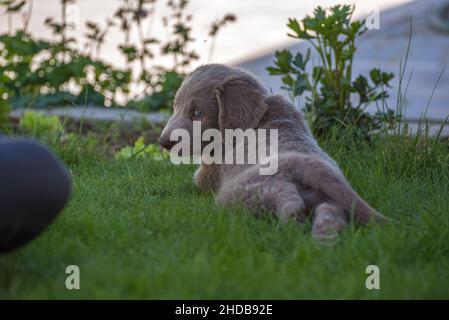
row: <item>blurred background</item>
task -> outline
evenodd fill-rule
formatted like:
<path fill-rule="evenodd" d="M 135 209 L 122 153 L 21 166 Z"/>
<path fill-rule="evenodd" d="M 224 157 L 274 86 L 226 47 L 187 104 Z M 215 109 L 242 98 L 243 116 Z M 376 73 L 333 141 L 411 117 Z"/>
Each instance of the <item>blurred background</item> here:
<path fill-rule="evenodd" d="M 13 35 L 23 30 L 36 40 L 41 39 L 48 41 L 31 53 L 24 60 L 34 60 L 28 67 L 33 74 L 37 69 L 37 78 L 49 78 L 41 85 L 37 82 L 35 87 L 28 76 L 16 72 L 15 62 L 8 66 L 15 70 L 2 69 L 8 78 L 4 78 L 14 93 L 3 93 L 2 97 L 8 99 L 14 110 L 13 115 L 19 117 L 25 108 L 50 109 L 45 112 L 81 117 L 80 111 L 60 107 L 69 106 L 75 109 L 87 106 L 93 107 L 82 112 L 84 116 L 103 119 L 112 119 L 124 115 L 116 110 L 106 111 L 94 107 L 129 107 L 138 111 L 151 112 L 170 110 L 173 95 L 185 75 L 201 64 L 213 62 L 240 66 L 253 72 L 273 91 L 288 95 L 288 91 L 282 89 L 282 77 L 270 75 L 266 68 L 273 64 L 275 52 L 288 48 L 292 53 L 305 51 L 311 46 L 307 42 L 287 36 L 289 18 L 303 19 L 319 5 L 326 8 L 339 4 L 356 5 L 352 19 L 369 18 L 372 25 L 363 36 L 357 39 L 357 50 L 354 56 L 353 74 L 367 74 L 373 67 L 396 74 L 386 89 L 388 97 L 383 98 L 383 104 L 393 110 L 398 109 L 412 126 L 425 117 L 430 124 L 441 125 L 449 114 L 449 78 L 446 68 L 449 58 L 449 17 L 448 1 L 442 0 L 410 1 L 406 0 L 312 1 L 265 0 L 259 1 L 193 1 L 69 0 L 22 1 L 4 0 L 0 24 L 0 34 Z M 56 69 L 52 66 L 32 67 L 51 53 L 55 59 L 49 59 L 49 63 L 64 64 L 68 67 L 58 71 L 56 76 L 46 73 Z M 306 94 L 293 97 L 298 106 L 303 107 Z M 378 112 L 379 106 L 373 103 L 365 108 L 370 113 Z M 312 52 L 310 65 L 319 65 L 316 52 Z M 163 122 L 163 116 L 155 115 L 146 118 Z M 51 44 L 60 44 L 72 53 L 55 46 L 49 51 Z M 72 55 L 82 55 L 85 59 L 71 60 Z M 86 74 L 73 74 L 73 69 L 84 70 Z M 8 39 L 3 38 L 3 47 L 8 46 Z M 27 81 L 18 81 L 22 75 Z M 16 40 L 14 46 L 21 49 Z"/>
<path fill-rule="evenodd" d="M 299 19 L 312 12 L 317 5 L 328 7 L 340 3 L 357 4 L 355 16 L 370 13 L 375 8 L 386 9 L 410 2 L 410 0 L 365 0 L 353 1 L 319 0 L 298 1 L 280 0 L 276 1 L 266 0 L 251 1 L 223 0 L 208 1 L 200 0 L 191 0 L 185 10 L 186 14 L 190 14 L 194 17 L 190 24 L 193 30 L 192 35 L 196 40 L 191 47 L 202 53 L 201 59 L 194 62 L 192 66 L 208 62 L 208 56 L 210 41 L 208 34 L 212 22 L 220 18 L 227 13 L 233 13 L 239 18 L 237 22 L 223 29 L 220 33 L 212 60 L 214 62 L 231 64 L 257 56 L 263 53 L 273 53 L 275 49 L 296 42 L 286 36 L 288 30 L 286 26 L 288 18 L 295 17 Z M 70 18 L 75 24 L 74 28 L 68 33 L 81 41 L 78 45 L 82 49 L 86 21 L 94 21 L 104 27 L 106 19 L 112 17 L 119 6 L 123 5 L 124 0 L 79 0 L 74 3 L 75 7 Z M 44 24 L 46 17 L 54 17 L 59 18 L 61 14 L 60 0 L 41 0 L 35 2 L 35 6 L 29 29 L 36 36 L 49 38 L 50 34 L 48 27 Z M 143 22 L 143 30 L 151 30 L 152 36 L 166 39 L 167 35 L 161 22 L 162 17 L 169 15 L 170 11 L 165 0 L 156 2 L 154 6 L 154 17 Z M 112 63 L 123 66 L 123 61 L 117 47 L 122 41 L 123 36 L 116 30 L 112 30 L 106 40 L 100 56 Z M 8 31 L 8 22 L 4 14 L 0 22 L 0 34 Z M 13 21 L 14 28 L 19 28 L 23 25 L 20 17 L 16 17 Z M 133 29 L 131 38 L 136 42 L 138 38 L 138 32 Z"/>

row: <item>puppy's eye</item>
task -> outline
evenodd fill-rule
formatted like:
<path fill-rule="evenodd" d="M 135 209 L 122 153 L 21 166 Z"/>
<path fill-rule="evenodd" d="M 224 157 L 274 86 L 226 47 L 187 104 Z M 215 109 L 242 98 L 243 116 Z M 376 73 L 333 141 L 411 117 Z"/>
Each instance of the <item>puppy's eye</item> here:
<path fill-rule="evenodd" d="M 204 114 L 200 111 L 196 110 L 194 112 L 194 117 L 197 118 L 201 118 L 203 115 Z"/>

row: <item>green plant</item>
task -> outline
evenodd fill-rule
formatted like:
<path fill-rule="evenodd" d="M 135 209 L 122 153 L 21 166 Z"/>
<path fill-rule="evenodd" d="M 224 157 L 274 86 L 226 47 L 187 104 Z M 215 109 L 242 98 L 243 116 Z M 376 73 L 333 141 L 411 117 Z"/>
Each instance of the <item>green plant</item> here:
<path fill-rule="evenodd" d="M 222 18 L 215 20 L 212 24 L 208 34 L 210 36 L 211 40 L 209 51 L 209 54 L 208 61 L 211 62 L 213 57 L 214 51 L 215 49 L 217 36 L 220 30 L 229 23 L 231 23 L 235 22 L 237 18 L 234 14 L 227 14 L 222 17 Z"/>
<path fill-rule="evenodd" d="M 117 96 L 118 92 L 129 92 L 130 72 L 117 69 L 99 60 L 93 60 L 89 57 L 75 50 L 63 46 L 57 42 L 36 40 L 26 33 L 20 31 L 13 35 L 0 35 L 0 76 L 4 90 L 8 93 L 8 100 L 13 107 L 28 107 L 43 108 L 51 106 L 75 105 L 89 105 L 87 104 L 118 106 Z"/>
<path fill-rule="evenodd" d="M 127 146 L 119 150 L 116 154 L 116 158 L 121 159 L 129 159 L 137 157 L 144 158 L 150 158 L 156 160 L 169 159 L 169 154 L 166 150 L 161 151 L 159 146 L 155 144 L 146 145 L 143 135 L 136 140 L 132 146 Z"/>
<path fill-rule="evenodd" d="M 89 133 L 86 135 L 82 135 L 71 132 L 63 134 L 60 138 L 55 141 L 46 141 L 61 158 L 64 163 L 68 165 L 74 165 L 80 163 L 83 159 L 88 158 L 94 159 L 94 161 L 96 157 L 101 157 L 105 154 L 103 146 L 99 145 L 99 141 L 93 134 Z"/>
<path fill-rule="evenodd" d="M 45 115 L 39 112 L 27 111 L 23 115 L 20 119 L 19 126 L 23 129 L 25 133 L 34 134 L 32 135 L 38 137 L 51 134 L 59 135 L 63 133 L 64 129 L 59 117 L 55 116 L 51 116 Z"/>
<path fill-rule="evenodd" d="M 115 15 L 119 20 L 120 27 L 125 36 L 125 40 L 120 49 L 126 58 L 126 64 L 138 63 L 141 71 L 135 83 L 144 89 L 136 97 L 144 96 L 141 98 L 131 97 L 129 106 L 142 110 L 150 110 L 171 109 L 174 95 L 193 62 L 199 59 L 199 54 L 190 47 L 195 40 L 192 35 L 192 28 L 191 24 L 193 16 L 185 12 L 189 2 L 188 0 L 167 0 L 167 6 L 170 13 L 162 18 L 162 23 L 166 31 L 167 37 L 165 41 L 151 36 L 151 33 L 144 33 L 141 26 L 146 18 L 151 25 L 153 17 L 155 0 L 137 1 L 127 0 L 123 6 L 119 8 Z M 213 22 L 209 34 L 211 40 L 209 60 L 214 49 L 218 32 L 229 23 L 237 21 L 233 14 L 225 14 L 224 17 Z M 172 61 L 171 66 L 150 65 L 151 61 L 157 53 L 158 49 L 161 57 L 165 57 Z M 138 32 L 139 44 L 130 44 L 129 37 L 129 31 L 133 26 Z"/>
<path fill-rule="evenodd" d="M 5 14 L 7 15 L 8 23 L 8 32 L 12 34 L 13 28 L 13 16 L 22 13 L 22 18 L 23 24 L 22 29 L 25 33 L 28 28 L 32 13 L 33 6 L 34 0 L 0 0 L 0 6 L 5 7 Z M 25 10 L 23 10 L 27 4 L 28 2 L 28 8 Z"/>
<path fill-rule="evenodd" d="M 291 32 L 288 36 L 308 42 L 319 57 L 320 64 L 311 69 L 307 68 L 312 50 L 308 49 L 305 55 L 299 52 L 294 55 L 288 50 L 276 52 L 274 65 L 267 68 L 269 74 L 281 76 L 284 87 L 293 99 L 307 93 L 304 108 L 308 115 L 313 132 L 320 136 L 328 133 L 331 127 L 345 128 L 352 127 L 357 127 L 356 134 L 366 138 L 375 130 L 391 128 L 398 119 L 393 111 L 386 106 L 385 100 L 388 96 L 386 89 L 394 75 L 390 73 L 383 72 L 379 69 L 372 69 L 369 74 L 369 81 L 365 76 L 361 75 L 354 79 L 352 74 L 354 55 L 356 51 L 356 39 L 365 33 L 367 29 L 364 21 L 351 21 L 354 6 L 345 5 L 337 5 L 327 10 L 317 6 L 312 16 L 308 15 L 300 22 L 295 19 L 290 19 L 287 25 Z M 376 103 L 378 107 L 377 114 L 371 115 L 365 110 L 371 103 Z M 353 100 L 354 94 L 358 98 Z"/>
<path fill-rule="evenodd" d="M 7 94 L 3 87 L 0 86 L 0 133 L 1 131 L 5 131 L 8 127 L 9 123 L 9 115 L 10 109 L 11 109 L 9 104 L 7 101 Z"/>
<path fill-rule="evenodd" d="M 106 149 L 92 132 L 85 134 L 70 132 L 70 128 L 66 128 L 67 123 L 63 123 L 58 116 L 45 115 L 43 112 L 27 111 L 21 117 L 18 124 L 17 133 L 36 138 L 43 143 L 47 145 L 60 156 L 63 161 L 68 165 L 73 165 L 79 163 L 82 158 L 100 156 L 106 154 Z"/>
<path fill-rule="evenodd" d="M 53 106 L 88 105 L 137 108 L 142 111 L 166 109 L 170 109 L 173 97 L 191 63 L 200 56 L 190 48 L 193 41 L 191 24 L 192 16 L 185 13 L 188 0 L 167 1 L 170 14 L 162 19 L 167 31 L 166 42 L 151 36 L 151 28 L 144 32 L 143 25 L 153 25 L 155 0 L 122 0 L 113 17 L 107 17 L 105 27 L 89 20 L 86 24 L 86 43 L 83 50 L 77 49 L 78 39 L 70 37 L 68 30 L 71 26 L 68 21 L 66 9 L 69 4 L 73 4 L 77 0 L 61 0 L 61 18 L 50 17 L 45 20 L 45 24 L 52 32 L 53 40 L 38 40 L 27 31 L 33 5 L 33 0 L 0 0 L 10 22 L 9 33 L 0 35 L 0 82 L 7 95 L 7 101 L 13 108 L 22 107 L 44 108 Z M 125 60 L 125 65 L 121 68 L 105 62 L 98 56 L 110 30 L 117 26 L 125 38 L 118 48 Z M 21 13 L 24 17 L 23 29 L 13 30 L 12 22 L 13 16 Z M 172 62 L 172 66 L 162 66 L 155 63 L 156 54 L 168 57 Z M 222 23 L 214 24 L 214 33 L 210 36 L 214 39 L 219 29 L 232 20 L 227 14 Z M 132 38 L 132 30 L 137 30 L 137 41 Z"/>

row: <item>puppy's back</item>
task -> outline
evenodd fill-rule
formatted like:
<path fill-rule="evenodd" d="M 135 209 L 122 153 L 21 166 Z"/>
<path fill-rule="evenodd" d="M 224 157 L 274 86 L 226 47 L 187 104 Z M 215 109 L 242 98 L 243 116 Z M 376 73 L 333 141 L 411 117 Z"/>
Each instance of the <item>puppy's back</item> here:
<path fill-rule="evenodd" d="M 293 105 L 291 102 L 281 95 L 271 95 L 264 100 L 269 106 L 268 112 L 261 122 L 259 128 L 270 129 L 278 129 L 279 139 L 279 153 L 288 152 L 298 152 L 304 154 L 313 154 L 318 156 L 335 167 L 338 168 L 338 167 L 334 160 L 329 157 L 327 153 L 323 151 L 312 134 L 306 122 L 303 112 Z"/>

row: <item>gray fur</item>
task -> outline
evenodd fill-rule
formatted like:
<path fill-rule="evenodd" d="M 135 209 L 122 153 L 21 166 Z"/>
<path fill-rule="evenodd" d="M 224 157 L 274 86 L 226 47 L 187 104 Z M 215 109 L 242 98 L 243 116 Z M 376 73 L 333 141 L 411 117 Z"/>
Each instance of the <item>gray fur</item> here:
<path fill-rule="evenodd" d="M 223 129 L 279 129 L 279 143 L 278 172 L 271 176 L 260 176 L 259 171 L 260 164 L 209 165 L 201 164 L 194 176 L 194 183 L 202 190 L 213 190 L 216 194 L 216 203 L 224 206 L 240 201 L 257 214 L 273 212 L 282 220 L 295 219 L 302 223 L 310 210 L 315 213 L 313 233 L 317 237 L 326 237 L 329 233 L 338 232 L 348 220 L 349 214 L 353 214 L 356 221 L 365 224 L 372 220 L 383 221 L 384 217 L 366 203 L 350 186 L 337 164 L 327 153 L 322 150 L 310 132 L 302 113 L 294 107 L 292 103 L 280 95 L 270 95 L 261 83 L 251 74 L 241 69 L 215 64 L 200 66 L 185 79 L 176 95 L 174 113 L 161 136 L 161 145 L 168 146 L 170 133 L 178 127 L 192 131 L 192 114 L 196 109 L 204 113 L 201 122 L 203 131 L 209 128 Z"/>

